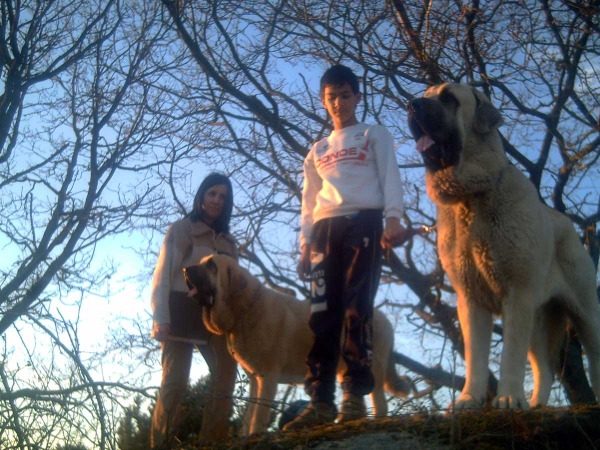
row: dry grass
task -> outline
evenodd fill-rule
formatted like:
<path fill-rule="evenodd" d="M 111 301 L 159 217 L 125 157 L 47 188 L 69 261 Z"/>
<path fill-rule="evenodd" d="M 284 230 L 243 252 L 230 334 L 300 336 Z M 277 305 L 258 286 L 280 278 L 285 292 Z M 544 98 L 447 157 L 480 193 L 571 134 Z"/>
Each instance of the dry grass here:
<path fill-rule="evenodd" d="M 306 431 L 265 433 L 251 436 L 245 439 L 207 445 L 195 444 L 179 447 L 181 449 L 208 449 L 223 450 L 227 449 L 252 450 L 310 449 L 324 442 L 342 442 L 362 434 L 384 433 L 389 434 L 397 433 L 415 438 L 420 442 L 426 442 L 427 448 L 445 447 L 455 449 L 476 449 L 480 450 L 511 449 L 525 450 L 534 449 L 600 449 L 600 406 L 587 406 L 575 408 L 541 408 L 529 411 L 510 411 L 484 410 L 473 412 L 466 412 L 449 417 L 438 414 L 419 414 L 353 422 L 343 425 L 336 425 L 317 427 Z M 402 448 L 399 443 L 397 448 Z"/>

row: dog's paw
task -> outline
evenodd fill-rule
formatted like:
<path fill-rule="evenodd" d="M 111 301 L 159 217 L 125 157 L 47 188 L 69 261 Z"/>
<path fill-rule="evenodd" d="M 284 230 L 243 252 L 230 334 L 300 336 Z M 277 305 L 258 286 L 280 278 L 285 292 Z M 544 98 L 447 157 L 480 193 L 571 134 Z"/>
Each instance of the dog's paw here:
<path fill-rule="evenodd" d="M 529 409 L 529 405 L 524 396 L 517 394 L 515 395 L 500 395 L 494 398 L 492 405 L 494 408 L 503 409 L 508 409 L 513 410 L 520 409 L 525 410 Z"/>
<path fill-rule="evenodd" d="M 450 403 L 448 407 L 449 413 L 454 412 L 459 412 L 468 410 L 479 409 L 483 408 L 485 401 L 484 397 L 477 398 L 468 393 L 462 393 L 459 397 L 454 403 Z"/>

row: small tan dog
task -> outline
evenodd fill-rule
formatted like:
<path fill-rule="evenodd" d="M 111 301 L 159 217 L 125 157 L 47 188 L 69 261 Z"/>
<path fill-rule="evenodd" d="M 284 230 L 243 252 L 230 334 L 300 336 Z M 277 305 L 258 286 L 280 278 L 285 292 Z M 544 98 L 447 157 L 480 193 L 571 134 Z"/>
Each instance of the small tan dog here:
<path fill-rule="evenodd" d="M 244 430 L 250 433 L 265 431 L 270 421 L 271 407 L 276 395 L 278 383 L 298 384 L 303 382 L 306 372 L 305 360 L 314 339 L 308 325 L 310 302 L 300 300 L 264 287 L 259 280 L 237 264 L 235 260 L 224 255 L 212 255 L 205 258 L 197 265 L 184 269 L 191 296 L 204 306 L 203 320 L 207 328 L 215 334 L 225 334 L 230 352 L 251 377 L 256 377 L 256 385 L 251 385 L 251 401 L 244 417 Z M 375 384 L 371 397 L 377 417 L 388 414 L 384 388 L 393 395 L 405 397 L 410 391 L 409 383 L 397 375 L 393 358 L 394 332 L 391 324 L 381 311 L 376 310 L 374 316 L 374 352 L 372 366 Z M 345 373 L 345 364 L 340 359 L 338 377 Z"/>
<path fill-rule="evenodd" d="M 438 251 L 444 269 L 457 293 L 458 313 L 465 344 L 466 384 L 455 404 L 456 409 L 479 407 L 484 404 L 488 377 L 488 362 L 493 321 L 492 314 L 502 314 L 504 334 L 498 391 L 493 405 L 502 408 L 528 408 L 523 388 L 528 348 L 534 376 L 534 390 L 529 405 L 545 405 L 549 398 L 558 351 L 564 337 L 567 318 L 572 321 L 589 358 L 589 375 L 596 397 L 600 397 L 600 308 L 596 292 L 594 267 L 568 218 L 542 203 L 532 183 L 505 155 L 498 128 L 502 122 L 501 115 L 484 95 L 469 85 L 445 84 L 428 89 L 423 98 L 411 101 L 409 108 L 409 124 L 426 167 L 427 193 L 438 206 Z"/>

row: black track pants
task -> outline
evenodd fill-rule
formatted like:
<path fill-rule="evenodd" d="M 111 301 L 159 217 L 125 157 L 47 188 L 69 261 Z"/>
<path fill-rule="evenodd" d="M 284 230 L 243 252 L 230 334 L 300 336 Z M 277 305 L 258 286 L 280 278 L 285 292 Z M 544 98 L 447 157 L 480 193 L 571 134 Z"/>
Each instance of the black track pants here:
<path fill-rule="evenodd" d="M 378 210 L 365 210 L 350 216 L 341 216 L 321 220 L 314 224 L 311 239 L 311 275 L 312 285 L 310 327 L 316 339 L 307 359 L 308 370 L 305 380 L 305 388 L 312 401 L 334 403 L 336 369 L 341 352 L 347 368 L 342 385 L 344 391 L 360 396 L 370 393 L 374 384 L 371 368 L 372 350 L 372 324 L 374 300 L 380 278 L 382 251 L 380 243 L 383 231 L 382 212 Z M 345 334 L 341 335 L 345 324 Z"/>

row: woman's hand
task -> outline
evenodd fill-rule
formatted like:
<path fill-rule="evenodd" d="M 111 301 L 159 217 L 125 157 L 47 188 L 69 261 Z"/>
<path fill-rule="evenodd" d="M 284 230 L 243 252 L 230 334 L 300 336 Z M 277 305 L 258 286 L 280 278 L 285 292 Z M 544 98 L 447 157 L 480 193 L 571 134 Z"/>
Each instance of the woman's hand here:
<path fill-rule="evenodd" d="M 170 335 L 171 329 L 171 324 L 169 323 L 155 323 L 154 326 L 152 336 L 155 340 L 162 341 L 166 340 L 167 336 Z"/>
<path fill-rule="evenodd" d="M 305 281 L 309 280 L 310 271 L 311 267 L 310 258 L 310 245 L 306 244 L 301 247 L 301 255 L 299 263 L 297 268 L 297 272 L 301 280 Z"/>

